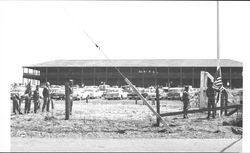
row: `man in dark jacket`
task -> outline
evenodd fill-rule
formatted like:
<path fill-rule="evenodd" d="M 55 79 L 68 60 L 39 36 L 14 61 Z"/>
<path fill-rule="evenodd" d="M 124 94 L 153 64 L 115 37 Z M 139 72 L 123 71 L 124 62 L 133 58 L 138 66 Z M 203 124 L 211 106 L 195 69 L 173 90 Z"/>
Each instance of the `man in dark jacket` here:
<path fill-rule="evenodd" d="M 187 112 L 189 105 L 190 95 L 188 91 L 189 91 L 189 87 L 187 86 L 185 86 L 185 88 L 183 92 L 182 98 L 183 104 L 183 112 L 184 112 L 183 116 L 184 120 L 186 118 L 188 118 L 187 113 Z"/>
<path fill-rule="evenodd" d="M 26 87 L 25 94 L 24 92 L 25 96 L 25 109 L 24 113 L 29 113 L 30 112 L 31 100 L 32 91 L 31 90 L 31 85 L 29 82 Z"/>
<path fill-rule="evenodd" d="M 207 119 L 211 118 L 210 117 L 211 109 L 215 109 L 215 98 L 216 92 L 212 87 L 212 81 L 211 84 L 210 82 L 206 91 L 206 95 L 208 98 L 208 114 Z M 212 113 L 212 117 L 215 118 L 216 110 L 213 110 Z"/>
<path fill-rule="evenodd" d="M 44 102 L 42 108 L 42 113 L 44 110 L 46 106 L 46 111 L 49 112 L 50 98 L 50 93 L 51 95 L 50 91 L 51 93 L 50 88 L 50 83 L 48 82 L 47 81 L 46 85 L 43 90 L 43 96 Z"/>
<path fill-rule="evenodd" d="M 38 108 L 39 96 L 39 87 L 37 84 L 36 89 L 35 91 L 34 89 L 33 96 L 34 109 L 34 113 L 36 113 Z"/>

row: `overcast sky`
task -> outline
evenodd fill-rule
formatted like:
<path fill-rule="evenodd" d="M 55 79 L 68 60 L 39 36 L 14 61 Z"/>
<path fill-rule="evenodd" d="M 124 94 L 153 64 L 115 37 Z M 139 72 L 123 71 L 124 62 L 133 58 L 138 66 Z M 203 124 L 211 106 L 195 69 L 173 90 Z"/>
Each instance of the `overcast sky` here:
<path fill-rule="evenodd" d="M 16 1 L 9 2 L 5 1 L 0 3 L 1 34 L 0 38 L 1 50 L 1 67 L 11 75 L 7 78 L 14 81 L 22 81 L 22 66 L 58 59 L 104 59 L 105 57 L 95 47 L 82 30 L 85 30 L 100 46 L 109 58 L 116 59 L 138 58 L 143 59 L 148 58 L 160 59 L 185 58 L 216 58 L 216 1 L 193 2 L 189 1 L 177 2 L 172 1 L 150 2 L 130 2 L 126 1 L 110 2 L 94 1 L 96 2 L 84 1 L 75 1 L 71 2 L 65 1 L 37 1 L 39 2 L 25 1 L 20 2 Z M 250 7 L 250 3 L 242 2 L 220 2 L 220 22 L 221 58 L 228 58 L 238 60 L 243 62 L 247 58 L 243 54 L 250 50 L 247 46 L 250 39 L 249 21 Z M 8 64 L 8 68 L 4 67 Z"/>

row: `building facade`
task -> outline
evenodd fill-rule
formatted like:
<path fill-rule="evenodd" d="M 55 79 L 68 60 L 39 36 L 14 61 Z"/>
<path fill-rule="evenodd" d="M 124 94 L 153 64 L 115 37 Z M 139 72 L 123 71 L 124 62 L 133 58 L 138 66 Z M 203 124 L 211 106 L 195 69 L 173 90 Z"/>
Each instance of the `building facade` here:
<path fill-rule="evenodd" d="M 110 85 L 126 85 L 124 80 L 117 70 L 117 69 L 135 85 L 139 87 L 147 87 L 157 85 L 177 87 L 182 87 L 186 85 L 191 85 L 196 88 L 200 87 L 200 71 L 206 71 L 215 76 L 217 62 L 216 59 L 156 59 L 134 60 L 128 59 L 130 60 L 110 60 L 112 61 L 104 60 L 58 60 L 41 63 L 28 66 L 23 66 L 23 80 L 30 81 L 37 84 L 42 83 L 49 82 L 56 85 L 64 85 L 66 81 L 70 79 L 74 80 L 74 84 L 95 85 L 99 85 L 104 83 Z M 241 62 L 227 59 L 222 59 L 221 64 L 222 78 L 224 86 L 235 88 L 242 88 L 243 84 L 243 66 Z"/>

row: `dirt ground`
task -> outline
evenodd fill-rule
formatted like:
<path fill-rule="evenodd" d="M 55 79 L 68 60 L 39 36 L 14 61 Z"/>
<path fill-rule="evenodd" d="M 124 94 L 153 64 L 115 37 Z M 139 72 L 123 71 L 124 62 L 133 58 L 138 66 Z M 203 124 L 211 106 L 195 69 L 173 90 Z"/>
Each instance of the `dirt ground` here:
<path fill-rule="evenodd" d="M 142 101 L 138 101 L 136 106 L 134 100 L 90 100 L 88 104 L 83 101 L 75 101 L 73 107 L 73 114 L 70 118 L 70 120 L 64 120 L 65 116 L 64 112 L 65 108 L 65 101 L 55 101 L 55 109 L 48 114 L 40 111 L 36 114 L 33 113 L 21 115 L 11 115 L 11 138 L 19 138 L 17 137 L 25 138 L 87 138 L 85 139 L 100 138 L 106 139 L 113 138 L 125 139 L 128 138 L 163 138 L 184 139 L 188 138 L 193 139 L 238 139 L 242 137 L 242 135 L 237 135 L 232 132 L 231 127 L 233 126 L 222 126 L 223 121 L 229 121 L 236 117 L 235 115 L 228 117 L 223 116 L 208 120 L 206 118 L 207 114 L 203 113 L 189 114 L 189 119 L 183 119 L 181 114 L 177 116 L 163 117 L 172 129 L 174 133 L 168 133 L 162 125 L 159 127 L 155 127 L 156 118 L 148 108 L 146 105 L 142 105 Z M 169 101 L 163 100 L 161 103 L 161 113 L 165 112 L 178 111 L 182 110 L 182 103 L 179 101 Z M 22 108 L 25 106 L 22 103 Z"/>

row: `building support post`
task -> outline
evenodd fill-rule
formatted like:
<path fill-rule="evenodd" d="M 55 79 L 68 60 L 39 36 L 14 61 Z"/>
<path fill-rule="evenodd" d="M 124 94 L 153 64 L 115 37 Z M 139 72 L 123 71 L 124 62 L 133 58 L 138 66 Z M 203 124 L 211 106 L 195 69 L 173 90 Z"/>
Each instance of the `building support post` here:
<path fill-rule="evenodd" d="M 194 67 L 192 67 L 192 86 L 194 89 L 194 78 L 195 76 L 194 71 Z"/>
<path fill-rule="evenodd" d="M 32 84 L 35 85 L 35 69 L 33 69 L 33 75 Z"/>
<path fill-rule="evenodd" d="M 59 85 L 59 80 L 60 72 L 59 68 L 57 68 L 57 72 L 56 76 L 57 80 L 57 85 Z"/>
<path fill-rule="evenodd" d="M 133 70 L 131 66 L 130 69 L 130 80 L 133 81 L 132 79 L 133 77 Z"/>
<path fill-rule="evenodd" d="M 232 68 L 230 66 L 230 70 L 229 74 L 230 72 L 229 77 L 229 88 L 232 89 Z"/>
<path fill-rule="evenodd" d="M 28 84 L 30 82 L 30 78 L 28 78 Z M 29 67 L 28 70 L 28 75 L 30 75 L 29 71 Z"/>
<path fill-rule="evenodd" d="M 142 72 L 143 70 L 142 75 L 142 86 L 145 87 L 145 73 L 144 72 L 145 68 L 143 66 Z"/>
<path fill-rule="evenodd" d="M 83 85 L 83 66 L 81 69 L 81 85 Z"/>
<path fill-rule="evenodd" d="M 154 76 L 155 80 L 155 86 L 159 85 L 158 84 L 157 79 L 157 72 L 158 74 L 157 69 L 155 66 L 155 72 Z"/>
<path fill-rule="evenodd" d="M 108 72 L 108 68 L 106 66 L 105 71 L 105 84 L 108 84 L 107 80 L 108 82 L 108 75 L 107 77 L 108 73 L 107 70 Z"/>
<path fill-rule="evenodd" d="M 180 67 L 180 86 L 183 87 L 182 78 L 182 67 Z"/>
<path fill-rule="evenodd" d="M 23 73 L 22 84 L 24 84 L 24 66 L 23 69 Z"/>
<path fill-rule="evenodd" d="M 170 76 L 169 71 L 170 73 L 169 68 L 168 66 L 167 70 L 168 70 L 167 74 L 168 86 L 169 88 L 170 86 L 170 79 L 169 78 Z"/>
<path fill-rule="evenodd" d="M 48 81 L 48 77 L 47 79 L 48 72 L 48 68 L 46 66 L 46 76 L 45 79 L 47 83 Z"/>
<path fill-rule="evenodd" d="M 96 76 L 95 71 L 95 67 L 93 67 L 93 82 L 95 86 L 96 84 L 95 85 L 96 81 L 95 83 Z"/>

